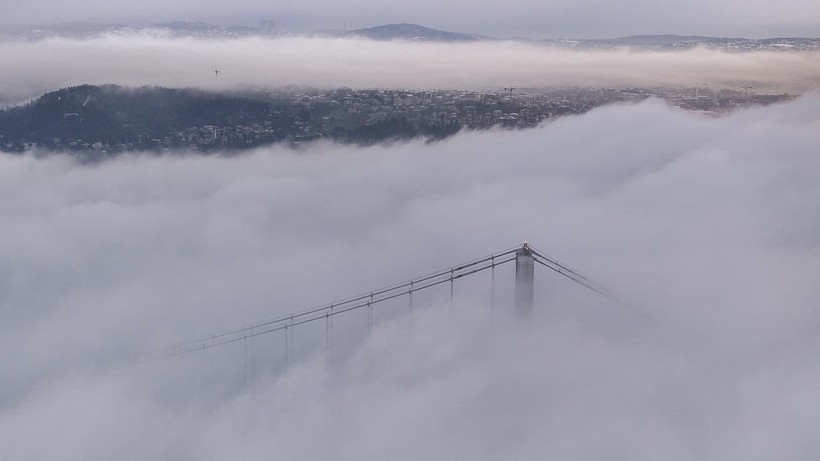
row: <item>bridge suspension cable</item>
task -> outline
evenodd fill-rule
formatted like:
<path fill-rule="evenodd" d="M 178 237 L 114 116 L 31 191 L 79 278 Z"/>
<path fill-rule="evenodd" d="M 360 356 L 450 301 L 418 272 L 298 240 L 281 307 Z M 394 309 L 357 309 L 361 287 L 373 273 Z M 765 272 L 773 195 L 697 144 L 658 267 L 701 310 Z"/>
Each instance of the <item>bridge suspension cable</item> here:
<path fill-rule="evenodd" d="M 570 268 L 556 259 L 545 254 L 539 250 L 530 246 L 533 253 L 533 259 L 536 263 L 549 269 L 590 290 L 606 298 L 620 306 L 631 310 L 639 315 L 651 320 L 653 320 L 651 316 L 631 305 L 625 303 L 620 300 L 606 288 L 576 270 Z"/>
<path fill-rule="evenodd" d="M 244 327 L 218 333 L 190 341 L 179 343 L 161 350 L 147 353 L 134 357 L 138 361 L 165 358 L 188 354 L 237 342 L 251 340 L 256 337 L 280 331 L 285 333 L 285 358 L 289 363 L 293 352 L 292 338 L 294 327 L 322 320 L 326 320 L 327 348 L 331 347 L 332 320 L 334 316 L 364 308 L 367 310 L 368 330 L 372 329 L 374 308 L 377 304 L 403 296 L 408 295 L 409 311 L 413 310 L 413 293 L 447 283 L 449 283 L 451 300 L 454 295 L 453 288 L 454 281 L 488 269 L 492 271 L 493 286 L 491 290 L 491 298 L 495 297 L 495 268 L 517 260 L 516 254 L 521 247 L 516 246 L 455 266 L 365 293 Z M 553 271 L 586 288 L 624 307 L 629 307 L 619 301 L 604 287 L 577 271 L 568 267 L 537 249 L 525 243 L 524 248 L 530 251 L 534 262 Z"/>
<path fill-rule="evenodd" d="M 158 358 L 178 356 L 253 338 L 283 330 L 287 332 L 297 326 L 321 320 L 328 321 L 334 316 L 363 308 L 368 309 L 368 325 L 372 327 L 373 307 L 378 304 L 396 298 L 450 282 L 452 296 L 452 284 L 455 280 L 514 261 L 516 246 L 493 254 L 419 277 L 359 295 L 333 302 L 324 305 L 244 327 L 222 332 L 171 346 L 159 352 L 145 354 L 139 358 Z"/>
<path fill-rule="evenodd" d="M 533 255 L 535 262 L 549 269 L 554 271 L 563 276 L 615 302 L 620 303 L 608 290 L 579 272 L 570 268 L 536 249 L 531 247 L 533 251 Z"/>

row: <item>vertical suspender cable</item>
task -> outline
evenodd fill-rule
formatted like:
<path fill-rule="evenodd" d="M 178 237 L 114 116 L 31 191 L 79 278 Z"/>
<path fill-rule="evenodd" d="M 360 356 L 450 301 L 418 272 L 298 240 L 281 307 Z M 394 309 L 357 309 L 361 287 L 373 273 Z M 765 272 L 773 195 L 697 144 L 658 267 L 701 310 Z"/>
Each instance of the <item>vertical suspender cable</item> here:
<path fill-rule="evenodd" d="M 450 301 L 452 305 L 452 303 L 454 299 L 454 269 L 451 268 L 450 273 L 449 282 L 450 280 Z"/>
<path fill-rule="evenodd" d="M 290 347 L 289 328 L 287 324 L 286 323 L 284 327 L 285 347 L 285 366 L 286 370 L 289 366 L 290 360 Z"/>
<path fill-rule="evenodd" d="M 370 332 L 374 326 L 373 311 L 372 302 L 373 304 L 373 293 L 371 292 L 369 298 L 367 302 L 367 312 L 368 328 L 368 332 Z"/>
<path fill-rule="evenodd" d="M 330 334 L 331 336 L 330 327 L 330 313 L 326 313 L 325 315 L 326 325 L 326 353 L 330 354 L 329 353 L 331 348 L 331 343 Z"/>
<path fill-rule="evenodd" d="M 243 383 L 247 386 L 248 380 L 249 369 L 248 356 L 248 344 L 247 335 L 243 335 Z"/>
<path fill-rule="evenodd" d="M 289 328 L 290 332 L 290 345 L 291 343 L 290 352 L 290 360 L 291 364 L 294 360 L 295 354 L 295 326 L 291 326 L 291 328 Z"/>
<path fill-rule="evenodd" d="M 409 314 L 411 314 L 412 316 L 414 306 L 413 305 L 413 296 L 414 290 L 413 283 L 414 283 L 411 279 L 410 283 L 410 287 L 408 291 L 409 303 Z"/>
<path fill-rule="evenodd" d="M 495 295 L 495 260 L 494 262 L 495 257 L 493 256 L 491 260 L 491 285 L 490 302 L 490 306 L 491 312 L 494 311 Z"/>

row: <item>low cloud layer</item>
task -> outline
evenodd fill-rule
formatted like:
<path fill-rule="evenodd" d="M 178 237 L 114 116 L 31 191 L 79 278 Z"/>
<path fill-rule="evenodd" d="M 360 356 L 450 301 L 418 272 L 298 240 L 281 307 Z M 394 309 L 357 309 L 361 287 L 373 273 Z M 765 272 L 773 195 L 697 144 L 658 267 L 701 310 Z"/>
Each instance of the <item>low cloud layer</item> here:
<path fill-rule="evenodd" d="M 274 146 L 238 156 L 130 155 L 93 165 L 74 164 L 68 156 L 0 156 L 0 444 L 6 459 L 373 459 L 672 459 L 815 459 L 818 454 L 818 314 L 820 259 L 820 157 L 820 96 L 810 95 L 786 104 L 744 111 L 716 120 L 671 109 L 659 101 L 603 108 L 526 131 L 465 133 L 436 144 L 413 143 L 366 148 L 321 144 L 296 152 Z M 404 300 L 379 312 L 378 328 L 365 337 L 366 318 L 354 313 L 333 323 L 337 354 L 329 365 L 323 358 L 325 325 L 296 331 L 296 361 L 284 372 L 282 335 L 175 359 L 122 368 L 114 359 L 265 319 L 402 280 L 516 244 L 526 240 L 615 290 L 631 307 L 617 306 L 538 267 L 536 321 L 527 335 L 503 323 L 508 306 L 511 268 L 498 269 L 495 311 L 488 306 L 489 274 L 458 283 L 453 307 L 447 289 L 417 298 L 418 313 L 408 320 Z"/>
<path fill-rule="evenodd" d="M 213 89 L 232 89 L 240 87 L 279 87 L 287 85 L 307 85 L 320 87 L 387 88 L 457 88 L 478 89 L 511 87 L 540 87 L 552 85 L 627 86 L 693 86 L 707 83 L 716 88 L 749 86 L 784 91 L 802 91 L 820 85 L 820 52 L 770 52 L 730 53 L 714 50 L 698 49 L 682 52 L 636 52 L 625 50 L 580 51 L 514 42 L 497 42 L 458 44 L 387 42 L 347 39 L 293 38 L 268 39 L 256 38 L 226 41 L 164 38 L 154 35 L 125 35 L 85 40 L 53 39 L 31 43 L 0 42 L 0 58 L 10 70 L 0 75 L 0 97 L 15 102 L 70 85 L 111 83 L 136 86 L 151 85 Z M 218 77 L 213 73 L 216 68 L 222 70 Z"/>

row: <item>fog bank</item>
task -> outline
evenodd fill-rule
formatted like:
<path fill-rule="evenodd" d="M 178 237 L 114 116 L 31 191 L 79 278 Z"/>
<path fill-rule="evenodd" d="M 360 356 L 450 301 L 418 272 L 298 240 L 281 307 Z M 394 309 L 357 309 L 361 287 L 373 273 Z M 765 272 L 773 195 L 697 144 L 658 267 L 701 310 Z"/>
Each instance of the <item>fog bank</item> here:
<path fill-rule="evenodd" d="M 306 85 L 319 87 L 477 89 L 512 87 L 540 87 L 554 85 L 605 86 L 693 86 L 707 83 L 715 88 L 748 86 L 794 92 L 817 87 L 820 82 L 820 52 L 766 52 L 732 53 L 703 49 L 675 52 L 612 50 L 575 50 L 515 42 L 488 42 L 456 44 L 375 41 L 352 39 L 297 38 L 217 40 L 173 39 L 147 34 L 125 34 L 85 40 L 52 39 L 29 43 L 0 42 L 0 57 L 7 70 L 0 77 L 0 95 L 7 102 L 18 102 L 61 87 L 83 84 L 155 85 L 225 90 L 241 87 Z M 216 68 L 222 70 L 218 77 L 213 73 Z"/>
<path fill-rule="evenodd" d="M 813 94 L 785 104 L 741 111 L 720 119 L 698 117 L 653 100 L 636 105 L 606 107 L 530 130 L 462 133 L 437 144 L 412 143 L 366 148 L 321 144 L 297 152 L 276 146 L 230 157 L 128 155 L 94 165 L 76 164 L 68 156 L 0 155 L 0 442 L 6 459 L 270 459 L 518 459 L 569 458 L 809 460 L 820 454 L 817 337 L 820 263 L 820 156 L 820 96 Z M 281 365 L 283 336 L 275 335 L 253 342 L 253 374 L 248 373 L 246 344 L 134 367 L 112 366 L 112 359 L 239 327 L 416 276 L 526 241 L 610 287 L 632 307 L 624 309 L 537 267 L 536 320 L 528 334 L 503 324 L 512 272 L 499 269 L 497 303 L 492 312 L 487 302 L 489 275 L 456 284 L 453 306 L 447 289 L 417 299 L 418 312 L 408 319 L 403 301 L 380 313 L 376 329 L 367 336 L 362 316 L 334 322 L 336 347 L 348 346 L 328 364 L 323 357 L 325 325 L 296 331 L 297 358 L 287 371 Z"/>

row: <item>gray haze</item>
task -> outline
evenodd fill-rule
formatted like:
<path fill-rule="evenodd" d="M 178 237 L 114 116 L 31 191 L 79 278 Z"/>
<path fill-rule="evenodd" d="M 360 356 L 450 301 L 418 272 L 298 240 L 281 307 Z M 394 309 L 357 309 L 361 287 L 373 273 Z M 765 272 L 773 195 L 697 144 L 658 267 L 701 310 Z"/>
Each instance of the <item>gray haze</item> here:
<path fill-rule="evenodd" d="M 778 2 L 763 0 L 714 2 L 706 0 L 678 1 L 625 0 L 619 2 L 596 0 L 552 0 L 546 1 L 516 0 L 484 5 L 462 0 L 437 1 L 425 0 L 383 2 L 372 0 L 333 1 L 329 0 L 286 1 L 241 0 L 230 2 L 218 0 L 180 0 L 173 2 L 150 0 L 135 2 L 99 0 L 79 0 L 68 2 L 53 0 L 33 0 L 25 2 L 4 0 L 2 5 L 3 17 L 0 21 L 7 23 L 41 23 L 75 21 L 97 21 L 141 23 L 182 20 L 201 20 L 231 25 L 258 25 L 260 20 L 275 19 L 284 30 L 305 31 L 329 28 L 366 27 L 389 23 L 408 22 L 457 31 L 505 36 L 528 36 L 534 38 L 599 38 L 638 34 L 674 33 L 683 35 L 742 36 L 753 38 L 780 36 L 820 36 L 820 4 L 814 0 L 786 0 Z"/>
<path fill-rule="evenodd" d="M 0 59 L 12 72 L 0 73 L 0 101 L 17 102 L 66 86 L 84 84 L 156 85 L 221 89 L 260 86 L 276 87 L 296 84 L 322 87 L 387 88 L 490 89 L 508 87 L 541 87 L 551 85 L 627 86 L 693 86 L 708 83 L 712 88 L 752 86 L 758 89 L 798 92 L 820 86 L 820 52 L 762 52 L 734 53 L 698 48 L 681 52 L 631 51 L 626 49 L 581 51 L 515 42 L 497 42 L 458 44 L 390 42 L 350 39 L 299 38 L 222 40 L 173 39 L 145 33 L 116 35 L 86 40 L 50 39 L 31 43 L 0 42 Z M 222 70 L 218 77 L 214 73 L 215 68 Z"/>
<path fill-rule="evenodd" d="M 274 146 L 237 156 L 131 155 L 94 165 L 77 165 L 67 156 L 0 156 L 0 443 L 4 460 L 173 459 L 449 459 L 815 460 L 820 454 L 820 405 L 818 347 L 820 284 L 820 180 L 820 96 L 814 93 L 787 104 L 749 110 L 719 119 L 698 117 L 650 100 L 639 105 L 607 107 L 527 131 L 466 133 L 436 144 L 413 143 L 363 149 L 322 143 L 297 152 Z M 622 308 L 539 270 L 536 324 L 528 334 L 510 330 L 501 321 L 507 303 L 499 302 L 491 316 L 484 292 L 459 281 L 451 317 L 447 293 L 433 294 L 409 321 L 400 307 L 357 345 L 352 338 L 363 317 L 336 324 L 336 339 L 353 341 L 330 367 L 305 344 L 297 364 L 284 373 L 273 358 L 283 347 L 282 336 L 256 342 L 257 377 L 243 380 L 242 346 L 134 367 L 110 367 L 112 359 L 235 327 L 405 279 L 526 240 L 611 287 L 634 308 Z M 499 301 L 507 300 L 510 272 L 499 272 Z M 323 328 L 296 337 L 323 340 Z"/>

